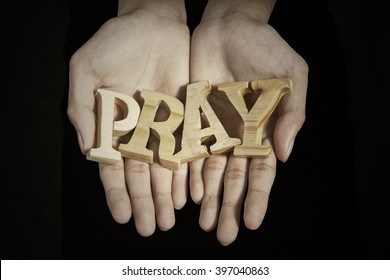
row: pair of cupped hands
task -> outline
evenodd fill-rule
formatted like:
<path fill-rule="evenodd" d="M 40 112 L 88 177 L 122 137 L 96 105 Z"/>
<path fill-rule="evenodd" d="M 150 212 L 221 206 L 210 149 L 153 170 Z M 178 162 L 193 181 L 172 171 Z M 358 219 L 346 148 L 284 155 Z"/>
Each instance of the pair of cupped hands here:
<path fill-rule="evenodd" d="M 136 9 L 108 20 L 71 58 L 70 69 L 68 116 L 76 130 L 81 151 L 84 155 L 94 146 L 96 130 L 95 92 L 99 87 L 135 96 L 143 89 L 149 89 L 175 96 L 184 102 L 187 84 L 207 79 L 213 85 L 225 82 L 258 80 L 262 79 L 286 77 L 291 79 L 294 85 L 291 93 L 284 96 L 264 127 L 262 144 L 272 147 L 273 151 L 269 157 L 248 159 L 235 157 L 230 153 L 220 154 L 180 165 L 179 170 L 173 171 L 163 167 L 157 163 L 150 164 L 127 158 L 115 164 L 99 164 L 99 171 L 108 206 L 114 220 L 122 225 L 134 217 L 136 229 L 141 236 L 151 236 L 157 228 L 165 232 L 175 225 L 175 211 L 184 207 L 189 194 L 193 202 L 201 205 L 199 220 L 200 227 L 207 232 L 216 229 L 218 241 L 224 245 L 230 245 L 237 237 L 242 217 L 247 228 L 254 230 L 260 227 L 266 212 L 269 196 L 275 178 L 277 161 L 286 162 L 293 147 L 295 137 L 304 123 L 308 68 L 305 62 L 271 26 L 256 18 L 237 12 L 219 17 L 208 17 L 206 12 L 191 37 L 185 20 L 163 15 L 144 9 Z M 226 120 L 226 132 L 233 133 L 241 128 L 238 120 Z M 213 105 L 216 111 L 224 109 L 223 100 L 216 100 Z M 113 140 L 117 147 L 120 142 L 119 138 Z M 232 114 L 222 114 L 227 118 L 233 118 Z"/>

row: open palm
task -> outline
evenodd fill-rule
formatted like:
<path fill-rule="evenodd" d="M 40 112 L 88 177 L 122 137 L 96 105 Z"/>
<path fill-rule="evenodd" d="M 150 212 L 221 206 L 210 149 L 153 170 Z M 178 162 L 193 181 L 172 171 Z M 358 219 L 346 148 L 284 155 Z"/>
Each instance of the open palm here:
<path fill-rule="evenodd" d="M 291 93 L 283 97 L 274 113 L 264 127 L 262 143 L 273 148 L 273 152 L 270 157 L 248 159 L 235 157 L 230 154 L 212 156 L 205 160 L 200 160 L 190 163 L 190 188 L 192 199 L 198 203 L 202 203 L 199 221 L 202 228 L 207 231 L 217 228 L 217 237 L 222 244 L 227 245 L 236 239 L 238 233 L 242 205 L 245 199 L 243 218 L 247 228 L 254 229 L 259 227 L 264 217 L 267 207 L 268 199 L 275 176 L 277 160 L 286 161 L 291 151 L 294 139 L 305 119 L 305 105 L 308 69 L 305 62 L 279 35 L 270 25 L 257 21 L 242 14 L 236 13 L 225 17 L 201 22 L 194 32 L 191 44 L 191 83 L 207 79 L 213 86 L 223 82 L 242 81 L 248 81 L 275 78 L 290 78 L 293 82 L 293 89 Z M 235 136 L 240 135 L 242 124 L 238 115 L 233 119 L 234 114 L 218 113 L 232 108 L 222 92 L 210 95 L 210 102 L 219 117 L 226 116 L 230 119 L 221 120 L 229 134 Z M 219 201 L 223 187 L 222 205 Z"/>
<path fill-rule="evenodd" d="M 133 96 L 137 99 L 139 92 L 143 89 L 149 89 L 173 95 L 182 100 L 185 87 L 189 81 L 189 35 L 188 28 L 185 23 L 168 18 L 159 16 L 146 10 L 136 10 L 129 14 L 114 18 L 105 23 L 72 57 L 70 65 L 70 85 L 68 111 L 68 115 L 77 132 L 81 150 L 85 154 L 93 147 L 94 143 L 96 126 L 95 93 L 98 88 L 103 88 Z M 160 229 L 167 230 L 175 224 L 174 208 L 182 208 L 186 201 L 187 166 L 183 165 L 180 170 L 173 172 L 157 164 L 151 164 L 129 159 L 125 159 L 113 165 L 99 163 L 100 176 L 105 190 L 108 206 L 114 219 L 120 223 L 126 223 L 133 215 L 137 231 L 144 236 L 149 236 L 155 231 L 156 221 Z M 114 145 L 118 146 L 122 139 L 116 139 Z"/>

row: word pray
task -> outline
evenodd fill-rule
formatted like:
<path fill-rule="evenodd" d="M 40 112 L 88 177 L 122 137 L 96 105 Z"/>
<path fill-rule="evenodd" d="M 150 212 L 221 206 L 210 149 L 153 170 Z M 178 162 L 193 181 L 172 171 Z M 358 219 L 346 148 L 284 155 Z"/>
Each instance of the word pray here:
<path fill-rule="evenodd" d="M 181 164 L 195 160 L 208 157 L 212 154 L 219 154 L 233 149 L 233 155 L 239 157 L 258 157 L 269 156 L 272 148 L 262 144 L 262 129 L 265 122 L 270 116 L 283 96 L 291 91 L 292 81 L 286 78 L 276 79 L 223 83 L 218 85 L 218 90 L 224 92 L 242 119 L 244 124 L 242 139 L 230 137 L 208 101 L 207 96 L 211 93 L 212 87 L 208 81 L 200 81 L 187 86 L 185 109 L 182 102 L 175 97 L 151 90 L 142 90 L 140 95 L 144 101 L 142 111 L 134 98 L 124 94 L 104 89 L 98 89 L 96 94 L 97 104 L 97 147 L 90 150 L 87 155 L 88 160 L 111 164 L 116 163 L 124 157 L 138 160 L 149 163 L 153 163 L 154 156 L 153 151 L 147 148 L 151 130 L 159 139 L 158 158 L 160 165 L 172 170 L 177 170 Z M 244 99 L 245 95 L 259 89 L 261 93 L 249 111 Z M 134 130 L 128 143 L 121 143 L 117 149 L 113 149 L 113 136 L 123 136 Z M 175 153 L 176 138 L 174 134 L 183 121 L 183 126 L 181 144 L 181 150 Z M 170 115 L 165 121 L 156 121 L 155 117 L 160 106 L 165 108 Z M 114 120 L 116 105 L 124 112 L 125 117 L 120 120 Z M 204 142 L 212 137 L 216 140 L 208 147 Z M 209 126 L 202 128 L 202 121 L 205 117 Z"/>

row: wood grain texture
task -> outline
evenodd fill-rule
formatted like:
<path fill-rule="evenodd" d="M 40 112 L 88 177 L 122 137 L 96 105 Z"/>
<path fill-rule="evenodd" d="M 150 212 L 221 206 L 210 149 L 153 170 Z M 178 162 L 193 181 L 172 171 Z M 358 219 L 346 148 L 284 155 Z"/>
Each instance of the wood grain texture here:
<path fill-rule="evenodd" d="M 184 105 L 176 98 L 167 94 L 149 90 L 142 90 L 141 95 L 144 101 L 144 104 L 140 114 L 139 120 L 134 132 L 130 140 L 127 144 L 121 144 L 118 149 L 121 153 L 123 157 L 127 157 L 149 163 L 154 163 L 154 155 L 152 150 L 147 148 L 148 141 L 151 130 L 158 140 L 159 138 L 158 158 L 158 162 L 163 166 L 167 168 L 177 170 L 180 165 L 180 158 L 174 155 L 176 141 L 173 134 L 183 120 L 184 112 Z M 169 117 L 164 121 L 155 121 L 156 114 L 160 106 L 164 107 L 169 113 Z"/>
<path fill-rule="evenodd" d="M 118 162 L 122 157 L 120 152 L 113 148 L 112 144 L 114 135 L 121 136 L 129 132 L 136 126 L 140 112 L 140 108 L 137 102 L 131 97 L 127 95 L 109 90 L 103 89 L 98 89 L 96 94 L 97 108 L 96 148 L 92 148 L 87 154 L 86 159 L 103 163 L 112 164 Z M 126 117 L 122 120 L 114 121 L 115 113 L 115 105 L 119 106 Z"/>
<path fill-rule="evenodd" d="M 256 157 L 269 156 L 272 150 L 270 146 L 262 145 L 262 134 L 263 126 L 278 104 L 283 95 L 287 94 L 292 88 L 292 80 L 282 78 L 282 79 L 257 80 L 251 82 L 251 91 L 249 87 L 249 81 L 218 84 L 218 89 L 226 93 L 227 96 L 242 118 L 244 122 L 244 129 L 242 139 L 242 144 L 235 147 L 233 153 L 236 157 Z M 253 91 L 260 90 L 261 92 L 258 98 L 251 109 L 248 110 L 244 97 L 247 94 Z"/>
<path fill-rule="evenodd" d="M 210 156 L 210 154 L 217 154 L 225 152 L 231 149 L 242 142 L 237 138 L 230 138 L 207 100 L 207 96 L 210 94 L 212 87 L 208 81 L 199 81 L 199 82 L 188 85 L 187 89 L 185 113 L 181 150 L 177 155 L 180 157 L 182 163 L 192 161 Z M 202 144 L 207 141 L 212 137 L 215 137 L 215 143 L 209 147 L 211 153 L 209 153 L 207 145 Z M 208 127 L 202 127 L 202 120 L 208 124 Z"/>

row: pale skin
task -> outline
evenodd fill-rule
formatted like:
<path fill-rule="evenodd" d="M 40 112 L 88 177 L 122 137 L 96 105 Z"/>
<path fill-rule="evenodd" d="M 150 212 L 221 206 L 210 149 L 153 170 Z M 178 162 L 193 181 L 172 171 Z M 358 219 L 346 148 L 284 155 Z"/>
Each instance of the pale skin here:
<path fill-rule="evenodd" d="M 72 57 L 70 64 L 70 70 L 68 115 L 77 132 L 81 151 L 85 154 L 93 147 L 95 135 L 95 101 L 94 94 L 98 88 L 104 88 L 137 97 L 142 89 L 149 89 L 173 95 L 180 99 L 184 97 L 185 87 L 189 82 L 189 32 L 186 22 L 185 6 L 183 0 L 157 1 L 145 0 L 147 1 L 119 1 L 118 17 L 112 19 L 102 26 Z M 151 164 L 129 159 L 125 159 L 113 165 L 99 163 L 100 177 L 105 190 L 107 203 L 114 220 L 120 223 L 127 223 L 133 216 L 138 233 L 143 236 L 153 235 L 156 225 L 162 230 L 169 230 L 175 223 L 174 209 L 181 209 L 187 201 L 187 165 L 182 165 L 180 170 L 174 172 L 161 166 L 157 163 Z M 114 143 L 116 147 L 120 144 Z"/>
<path fill-rule="evenodd" d="M 236 238 L 238 233 L 242 207 L 243 205 L 243 217 L 246 227 L 253 230 L 259 228 L 266 213 L 269 197 L 276 173 L 277 159 L 283 162 L 287 161 L 293 147 L 294 139 L 304 123 L 308 68 L 303 58 L 294 51 L 267 22 L 270 16 L 276 1 L 260 0 L 256 1 L 246 0 L 210 0 L 205 10 L 200 24 L 193 33 L 191 45 L 191 82 L 207 79 L 214 85 L 225 82 L 287 77 L 293 81 L 293 91 L 282 99 L 277 109 L 265 126 L 263 133 L 263 144 L 271 146 L 273 150 L 270 157 L 249 159 L 235 157 L 230 154 L 217 155 L 190 163 L 190 191 L 193 201 L 201 204 L 199 223 L 202 229 L 209 232 L 217 227 L 217 237 L 221 244 L 229 246 Z M 237 127 L 238 120 L 222 120 L 228 132 L 238 135 L 241 127 Z M 212 103 L 217 113 L 228 106 L 221 99 Z M 219 200 L 223 189 L 222 204 Z M 228 115 L 218 114 L 222 117 Z"/>
<path fill-rule="evenodd" d="M 285 162 L 291 152 L 294 138 L 304 122 L 308 67 L 305 62 L 267 23 L 275 2 L 266 0 L 251 1 L 247 0 L 209 1 L 200 24 L 192 36 L 190 61 L 190 40 L 186 20 L 184 1 L 119 1 L 118 17 L 109 21 L 84 45 L 73 55 L 70 65 L 70 83 L 68 115 L 77 132 L 81 151 L 85 154 L 94 145 L 95 131 L 94 93 L 99 87 L 135 96 L 144 88 L 174 95 L 184 102 L 185 86 L 189 83 L 207 79 L 214 85 L 224 82 L 257 80 L 270 78 L 287 77 L 293 81 L 293 91 L 282 99 L 277 109 L 263 131 L 263 143 L 272 147 L 274 151 L 269 158 L 253 159 L 236 158 L 229 154 L 217 155 L 190 163 L 182 165 L 179 171 L 171 171 L 157 164 L 152 164 L 126 159 L 114 165 L 99 164 L 100 175 L 105 191 L 108 206 L 114 219 L 119 223 L 126 223 L 133 216 L 138 234 L 149 237 L 155 231 L 156 223 L 161 230 L 169 230 L 175 224 L 174 209 L 183 208 L 187 198 L 187 181 L 189 181 L 192 200 L 202 205 L 199 223 L 202 229 L 209 231 L 217 227 L 217 238 L 222 245 L 230 245 L 237 238 L 242 205 L 244 204 L 243 218 L 248 229 L 258 229 L 266 212 L 269 194 L 275 177 L 277 159 Z M 241 128 L 231 119 L 220 119 L 229 133 L 238 134 Z M 217 96 L 210 101 L 217 114 L 225 107 L 222 99 Z M 224 191 L 221 206 L 219 202 L 222 187 Z"/>

